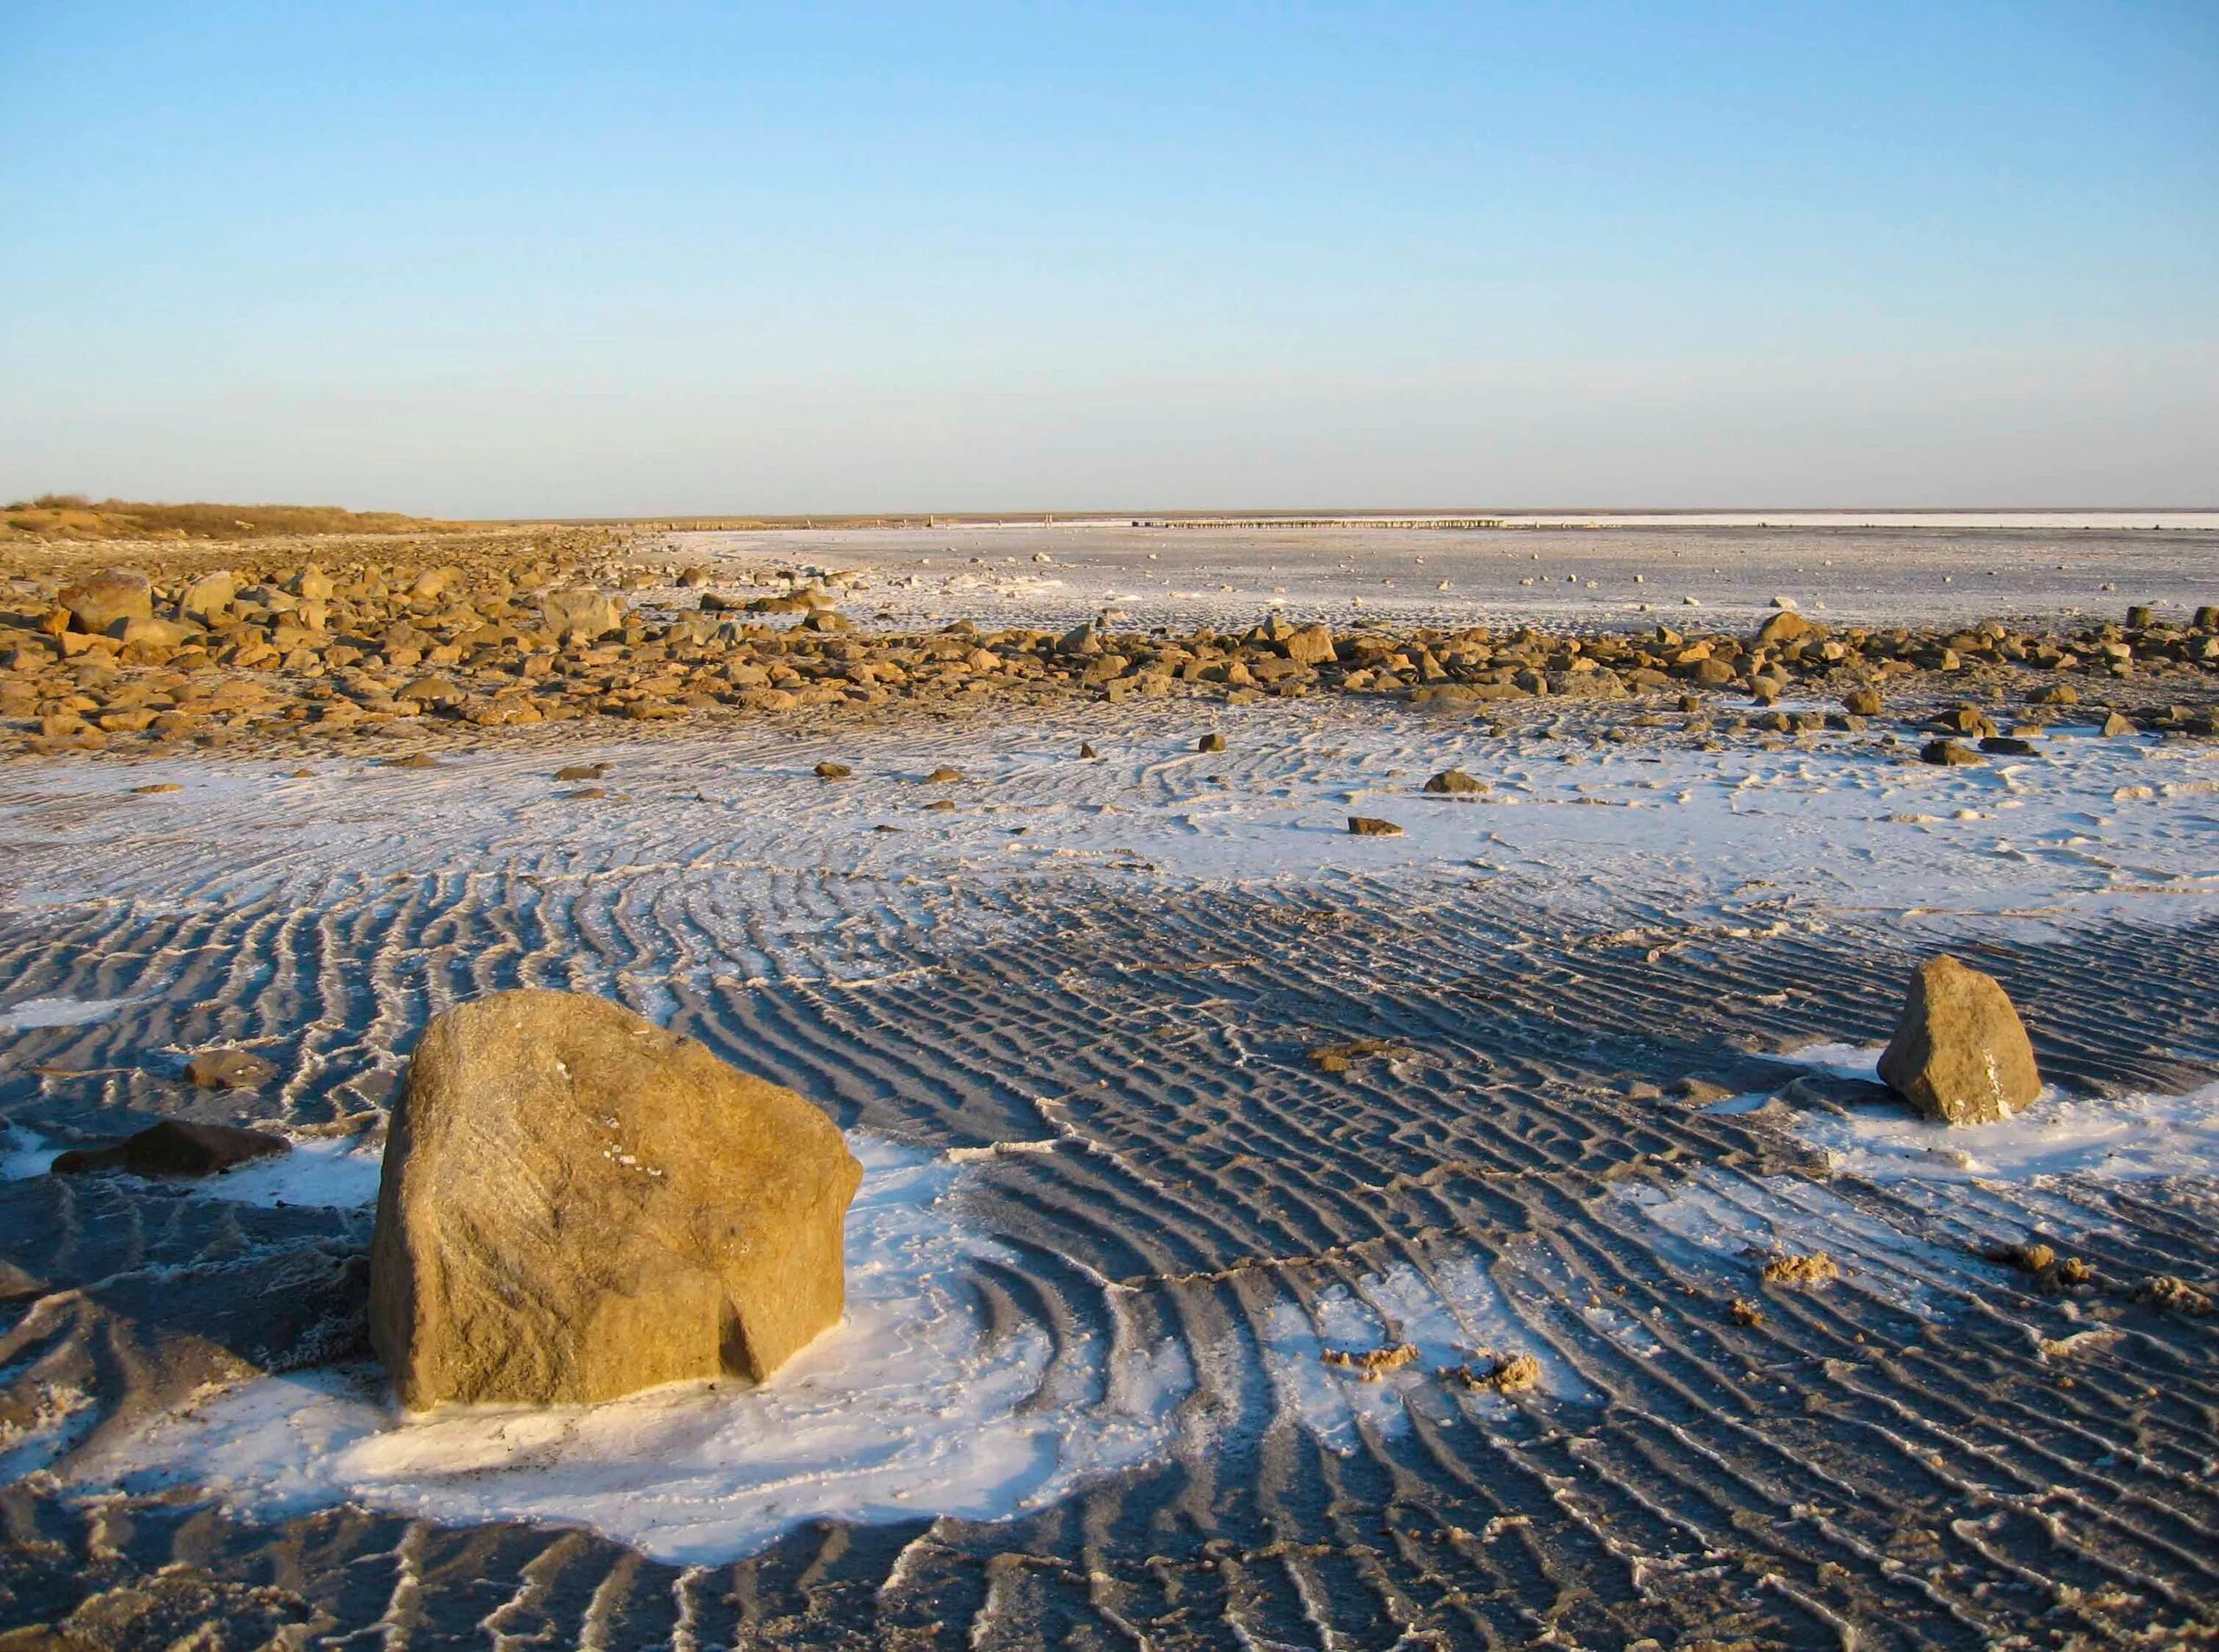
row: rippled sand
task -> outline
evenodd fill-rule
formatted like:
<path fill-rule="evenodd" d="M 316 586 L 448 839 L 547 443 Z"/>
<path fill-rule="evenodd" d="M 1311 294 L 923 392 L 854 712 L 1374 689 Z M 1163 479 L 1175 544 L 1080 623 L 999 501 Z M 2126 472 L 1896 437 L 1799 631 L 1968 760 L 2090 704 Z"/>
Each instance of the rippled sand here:
<path fill-rule="evenodd" d="M 2089 1645 L 2203 1633 L 2219 1620 L 2214 1324 L 2135 1302 L 2153 1275 L 2211 1282 L 2219 1204 L 2209 1108 L 2219 1070 L 2219 758 L 2209 743 L 2054 731 L 2036 759 L 1936 770 L 1866 734 L 1698 743 L 1672 720 L 1526 707 L 1511 732 L 1395 706 L 1323 699 L 1235 707 L 1170 703 L 616 738 L 514 730 L 408 771 L 340 761 L 18 764 L 0 776 L 1 1258 L 12 1285 L 0 1349 L 0 1625 L 65 1618 L 93 1645 L 158 1646 L 210 1623 L 224 1645 L 899 1646 Z M 524 983 L 608 992 L 819 1101 L 856 1140 L 870 1171 L 850 1233 L 856 1312 L 764 1392 L 685 1387 L 582 1412 L 393 1418 L 360 1343 L 362 1252 L 385 1105 L 423 1022 L 450 1002 Z M 1861 1082 L 1916 957 L 1946 946 L 2001 977 L 2026 1011 L 2053 1096 L 1978 1141 L 1914 1123 Z M 196 1190 L 39 1174 L 55 1148 L 161 1114 L 264 1121 L 303 1144 L 291 1161 Z M 177 1076 L 190 1050 L 243 1042 L 282 1074 L 251 1100 L 192 1093 Z M 2091 1263 L 2094 1283 L 2060 1295 L 1997 1255 L 2035 1238 Z M 1534 1386 L 1506 1394 L 1452 1375 L 1519 1352 L 1539 1362 Z M 1815 1287 L 1766 1282 L 1767 1259 L 1825 1251 L 1841 1275 Z M 1408 1343 L 1418 1357 L 1372 1382 L 1321 1357 Z M 589 757 L 614 764 L 606 798 L 565 798 L 554 769 Z M 1489 782 L 1475 800 L 1418 791 L 1451 762 Z M 1337 1074 L 1306 1052 L 1360 1037 L 1386 1048 Z M 1350 838 L 1351 811 L 1396 820 L 1402 838 Z"/>

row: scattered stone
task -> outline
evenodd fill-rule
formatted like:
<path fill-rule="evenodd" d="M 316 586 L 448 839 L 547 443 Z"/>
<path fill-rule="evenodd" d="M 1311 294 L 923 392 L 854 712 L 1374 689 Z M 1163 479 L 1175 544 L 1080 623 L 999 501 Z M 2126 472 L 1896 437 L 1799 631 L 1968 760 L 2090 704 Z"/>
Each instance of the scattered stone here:
<path fill-rule="evenodd" d="M 2095 1269 L 2078 1256 L 2060 1258 L 2053 1247 L 2041 1242 L 2001 1246 L 1983 1252 L 1988 1259 L 2034 1276 L 2037 1287 L 2045 1294 L 2055 1295 L 2092 1283 L 2095 1277 Z"/>
<path fill-rule="evenodd" d="M 110 569 L 62 588 L 57 601 L 81 632 L 101 636 L 133 620 L 152 619 L 152 586 L 146 576 L 134 569 Z"/>
<path fill-rule="evenodd" d="M 438 760 L 426 752 L 419 751 L 381 760 L 380 766 L 404 770 L 429 770 L 442 767 Z"/>
<path fill-rule="evenodd" d="M 1952 1125 L 1988 1123 L 2005 1120 L 2040 1095 L 2041 1083 L 2026 1030 L 2003 987 L 1992 978 L 1945 954 L 1923 962 L 1912 975 L 1901 1018 L 1878 1066 L 1880 1078 L 1927 1116 Z"/>
<path fill-rule="evenodd" d="M 1865 686 L 1852 690 L 1842 697 L 1842 705 L 1847 712 L 1860 717 L 1871 717 L 1881 714 L 1884 707 L 1883 695 L 1876 686 Z"/>
<path fill-rule="evenodd" d="M 180 1120 L 165 1120 L 117 1143 L 101 1148 L 72 1149 L 57 1155 L 50 1167 L 55 1174 L 69 1174 L 116 1168 L 143 1176 L 206 1176 L 260 1159 L 289 1153 L 291 1144 L 283 1137 L 256 1130 Z"/>
<path fill-rule="evenodd" d="M 825 761 L 816 764 L 812 772 L 819 778 L 829 780 L 844 779 L 851 777 L 853 771 L 849 765 L 835 761 Z"/>
<path fill-rule="evenodd" d="M 1702 1107 L 1728 1099 L 1736 1092 L 1726 1086 L 1702 1077 L 1689 1076 L 1676 1080 L 1671 1086 L 1671 1094 L 1691 1105 Z"/>
<path fill-rule="evenodd" d="M 219 1090 L 255 1089 L 276 1075 L 277 1069 L 272 1063 L 247 1050 L 234 1047 L 198 1052 L 187 1062 L 185 1073 L 191 1083 L 198 1088 Z"/>
<path fill-rule="evenodd" d="M 1418 1356 L 1418 1350 L 1413 1344 L 1402 1343 L 1361 1351 L 1327 1349 L 1320 1356 L 1323 1363 L 1338 1369 L 1357 1371 L 1365 1382 L 1376 1382 L 1387 1374 L 1412 1363 Z"/>
<path fill-rule="evenodd" d="M 2100 734 L 2105 738 L 2118 738 L 2133 735 L 2138 732 L 2137 725 L 2130 719 L 2114 709 L 2107 712 L 2100 728 Z"/>
<path fill-rule="evenodd" d="M 542 595 L 540 604 L 542 620 L 547 629 L 562 638 L 578 637 L 590 641 L 622 628 L 628 606 L 624 598 L 609 592 L 583 589 L 550 590 Z"/>
<path fill-rule="evenodd" d="M 2213 1295 L 2172 1275 L 2155 1275 L 2142 1282 L 2134 1291 L 2133 1301 L 2142 1305 L 2190 1317 L 2206 1317 L 2215 1311 Z"/>
<path fill-rule="evenodd" d="M 953 767 L 944 765 L 935 768 L 926 778 L 926 784 L 955 784 L 963 782 L 965 777 L 960 771 Z"/>
<path fill-rule="evenodd" d="M 1372 836 L 1389 836 L 1403 835 L 1403 829 L 1396 823 L 1381 818 L 1351 816 L 1347 818 L 1347 830 L 1350 835 Z"/>
<path fill-rule="evenodd" d="M 2031 740 L 2014 736 L 1991 735 L 1980 738 L 1979 746 L 1981 751 L 1994 755 L 2032 756 L 2035 754 L 2037 749 Z"/>
<path fill-rule="evenodd" d="M 554 777 L 557 782 L 569 783 L 601 780 L 608 777 L 611 765 L 604 761 L 595 763 L 565 765 L 556 771 Z"/>
<path fill-rule="evenodd" d="M 1435 774 L 1425 783 L 1423 790 L 1428 793 L 1440 795 L 1467 795 L 1480 793 L 1487 789 L 1487 784 L 1456 768 L 1451 768 Z"/>
<path fill-rule="evenodd" d="M 1928 742 L 1922 746 L 1919 756 L 1923 763 L 1940 766 L 1971 766 L 1982 764 L 1987 760 L 1981 754 L 1957 740 L 1943 738 Z"/>
<path fill-rule="evenodd" d="M 1736 1324 L 1749 1328 L 1760 1328 L 1765 1324 L 1767 1317 L 1755 1303 L 1745 1298 L 1734 1298 L 1729 1305 L 1729 1315 Z"/>
<path fill-rule="evenodd" d="M 436 1017 L 416 1049 L 389 1127 L 371 1255 L 370 1336 L 407 1408 L 449 1402 L 547 1405 L 600 1401 L 667 1382 L 729 1376 L 759 1382 L 843 1312 L 843 1224 L 862 1174 L 832 1122 L 796 1093 L 728 1066 L 700 1043 L 667 1031 L 616 1003 L 587 995 L 528 989 L 498 993 Z"/>
<path fill-rule="evenodd" d="M 1098 758 L 1099 753 L 1090 743 L 1082 743 L 1078 754 L 1079 758 L 1088 760 Z"/>
<path fill-rule="evenodd" d="M 1805 1255 L 1782 1253 L 1774 1255 L 1764 1263 L 1760 1276 L 1767 1284 L 1801 1288 L 1815 1287 L 1838 1278 L 1841 1269 L 1828 1252 L 1820 1252 Z"/>
<path fill-rule="evenodd" d="M 1334 660 L 1337 646 L 1331 631 L 1323 624 L 1315 624 L 1295 632 L 1282 642 L 1287 658 L 1301 667 L 1312 667 Z"/>
<path fill-rule="evenodd" d="M 133 787 L 129 790 L 135 795 L 157 795 L 180 792 L 183 789 L 181 783 L 167 782 L 149 784 Z"/>
<path fill-rule="evenodd" d="M 1223 733 L 1213 732 L 1200 737 L 1195 748 L 1197 751 L 1206 753 L 1224 752 L 1227 749 L 1227 740 Z"/>
<path fill-rule="evenodd" d="M 1350 1070 L 1362 1062 L 1372 1059 L 1402 1059 L 1410 1055 L 1409 1050 L 1389 1040 L 1376 1038 L 1363 1038 L 1315 1048 L 1306 1051 L 1306 1058 L 1322 1071 L 1334 1073 Z"/>
<path fill-rule="evenodd" d="M 1491 1390 L 1504 1395 L 1530 1390 L 1539 1386 L 1544 1372 L 1537 1357 L 1524 1351 L 1501 1355 L 1481 1353 L 1490 1363 L 1482 1369 L 1467 1363 L 1441 1368 L 1435 1375 L 1445 1380 L 1458 1382 L 1469 1389 Z"/>

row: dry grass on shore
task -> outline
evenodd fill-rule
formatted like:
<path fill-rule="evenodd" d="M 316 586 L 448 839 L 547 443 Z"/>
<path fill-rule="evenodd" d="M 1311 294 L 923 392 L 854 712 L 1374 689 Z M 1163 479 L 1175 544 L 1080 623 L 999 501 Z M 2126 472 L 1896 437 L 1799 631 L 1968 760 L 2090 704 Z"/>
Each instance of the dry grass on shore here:
<path fill-rule="evenodd" d="M 71 542 L 160 539 L 225 542 L 328 534 L 399 534 L 456 530 L 465 524 L 418 518 L 394 512 L 357 512 L 329 506 L 198 503 L 167 504 L 107 499 L 95 502 L 82 495 L 50 493 L 0 507 L 0 542 Z"/>

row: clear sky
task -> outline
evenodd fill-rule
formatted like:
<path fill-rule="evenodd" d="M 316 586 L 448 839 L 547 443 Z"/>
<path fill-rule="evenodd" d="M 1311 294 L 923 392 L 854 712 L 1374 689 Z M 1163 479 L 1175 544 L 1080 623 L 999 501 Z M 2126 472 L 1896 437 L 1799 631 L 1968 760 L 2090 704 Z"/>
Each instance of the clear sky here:
<path fill-rule="evenodd" d="M 312 502 L 473 515 L 1094 507 L 2219 504 L 2219 3 L 1524 4 L 491 5 L 0 0 L 0 491 Z"/>

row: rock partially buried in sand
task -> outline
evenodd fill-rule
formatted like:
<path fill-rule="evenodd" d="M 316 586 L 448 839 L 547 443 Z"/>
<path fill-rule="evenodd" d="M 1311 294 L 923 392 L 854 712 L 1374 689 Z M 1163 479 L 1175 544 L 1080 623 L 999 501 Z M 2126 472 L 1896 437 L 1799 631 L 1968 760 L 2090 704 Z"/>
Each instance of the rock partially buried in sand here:
<path fill-rule="evenodd" d="M 796 1093 L 728 1066 L 698 1042 L 666 1031 L 621 1005 L 589 995 L 528 989 L 496 994 L 438 1016 L 418 1044 L 388 1132 L 371 1256 L 371 1337 L 405 1407 L 420 1409 L 445 1401 L 547 1404 L 595 1402 L 675 1381 L 732 1376 L 759 1382 L 843 1315 L 843 1220 L 862 1174 L 831 1121 Z"/>
<path fill-rule="evenodd" d="M 1487 790 L 1487 784 L 1459 769 L 1451 768 L 1435 774 L 1426 782 L 1423 789 L 1427 793 L 1437 795 L 1474 795 Z"/>
<path fill-rule="evenodd" d="M 1924 961 L 1914 973 L 1901 1019 L 1878 1066 L 1879 1077 L 1927 1115 L 1950 1124 L 1981 1124 L 2005 1120 L 2039 1095 L 2041 1083 L 2027 1032 L 2006 992 L 1997 981 L 1946 954 Z"/>
<path fill-rule="evenodd" d="M 1402 828 L 1398 824 L 1381 818 L 1351 816 L 1347 818 L 1347 830 L 1350 836 L 1389 836 L 1402 835 Z"/>
<path fill-rule="evenodd" d="M 289 1153 L 290 1144 L 283 1137 L 246 1128 L 166 1119 L 119 1142 L 100 1148 L 72 1149 L 57 1155 L 49 1167 L 55 1174 L 69 1174 L 117 1167 L 143 1176 L 204 1176 L 217 1174 L 259 1159 Z"/>

